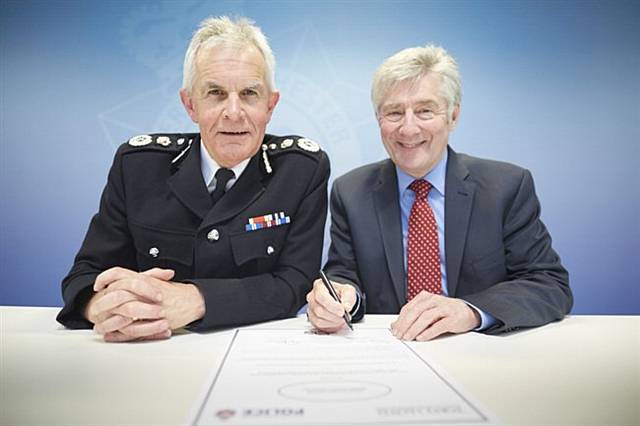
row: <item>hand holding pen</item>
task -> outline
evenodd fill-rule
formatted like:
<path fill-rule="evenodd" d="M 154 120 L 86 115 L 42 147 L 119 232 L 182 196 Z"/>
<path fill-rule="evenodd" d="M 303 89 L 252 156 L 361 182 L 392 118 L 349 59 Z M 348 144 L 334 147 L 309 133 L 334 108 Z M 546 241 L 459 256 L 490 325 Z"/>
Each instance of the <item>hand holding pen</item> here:
<path fill-rule="evenodd" d="M 346 284 L 342 284 L 329 280 L 322 270 L 320 272 L 320 278 L 314 282 L 312 291 L 307 294 L 308 307 L 307 312 L 310 321 L 316 328 L 322 331 L 332 333 L 341 329 L 346 325 L 352 329 L 350 316 L 348 312 L 353 308 L 357 300 L 356 291 L 352 285 Z"/>
<path fill-rule="evenodd" d="M 343 303 L 340 298 L 332 284 L 325 274 L 324 271 L 320 270 L 321 279 L 324 285 L 331 295 L 334 300 L 341 304 Z M 353 327 L 351 323 L 351 318 L 348 312 L 345 309 L 343 316 L 344 321 L 351 330 L 353 330 Z"/>

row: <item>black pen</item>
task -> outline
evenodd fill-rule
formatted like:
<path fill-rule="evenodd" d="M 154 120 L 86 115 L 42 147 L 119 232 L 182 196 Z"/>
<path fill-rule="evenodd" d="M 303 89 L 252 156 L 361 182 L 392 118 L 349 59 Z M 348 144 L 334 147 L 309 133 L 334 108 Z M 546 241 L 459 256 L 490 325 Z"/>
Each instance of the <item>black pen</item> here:
<path fill-rule="evenodd" d="M 324 270 L 320 270 L 320 275 L 323 283 L 335 301 L 342 303 L 335 289 L 323 271 Z M 351 319 L 350 314 L 345 311 L 343 317 L 348 327 L 353 331 L 353 327 L 351 323 Z"/>

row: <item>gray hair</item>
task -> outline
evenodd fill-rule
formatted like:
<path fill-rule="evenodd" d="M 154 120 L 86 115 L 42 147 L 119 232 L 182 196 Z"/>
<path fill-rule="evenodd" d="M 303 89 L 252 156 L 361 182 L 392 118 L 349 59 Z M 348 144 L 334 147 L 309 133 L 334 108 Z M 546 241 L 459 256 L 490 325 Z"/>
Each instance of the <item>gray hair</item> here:
<path fill-rule="evenodd" d="M 260 29 L 254 22 L 246 18 L 238 18 L 233 20 L 226 16 L 212 17 L 203 20 L 191 40 L 185 56 L 183 68 L 183 81 L 182 88 L 190 93 L 193 87 L 195 76 L 195 64 L 197 56 L 202 49 L 220 45 L 253 46 L 261 53 L 265 61 L 265 81 L 269 90 L 273 92 L 276 88 L 275 83 L 275 59 L 266 38 Z"/>
<path fill-rule="evenodd" d="M 385 60 L 376 71 L 373 79 L 371 97 L 377 115 L 386 95 L 398 83 L 407 81 L 416 82 L 421 78 L 430 73 L 435 73 L 441 76 L 442 81 L 441 92 L 447 103 L 447 116 L 450 121 L 455 106 L 460 104 L 462 95 L 462 85 L 457 63 L 453 57 L 448 54 L 446 50 L 441 47 L 430 44 L 423 47 L 407 48 L 393 55 Z"/>

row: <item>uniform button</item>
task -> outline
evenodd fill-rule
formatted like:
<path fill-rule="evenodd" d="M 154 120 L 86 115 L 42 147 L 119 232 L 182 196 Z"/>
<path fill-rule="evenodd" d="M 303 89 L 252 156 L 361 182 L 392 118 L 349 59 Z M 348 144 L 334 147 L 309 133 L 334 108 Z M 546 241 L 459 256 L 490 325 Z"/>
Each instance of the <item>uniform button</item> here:
<path fill-rule="evenodd" d="M 218 241 L 220 236 L 219 231 L 216 229 L 212 229 L 207 235 L 207 239 L 211 242 Z"/>
<path fill-rule="evenodd" d="M 152 247 L 151 249 L 150 247 L 149 253 L 153 258 L 157 258 L 160 252 L 158 248 L 156 247 Z"/>
<path fill-rule="evenodd" d="M 275 250 L 274 249 L 272 246 L 268 246 L 266 250 L 267 255 L 269 255 L 273 254 Z"/>

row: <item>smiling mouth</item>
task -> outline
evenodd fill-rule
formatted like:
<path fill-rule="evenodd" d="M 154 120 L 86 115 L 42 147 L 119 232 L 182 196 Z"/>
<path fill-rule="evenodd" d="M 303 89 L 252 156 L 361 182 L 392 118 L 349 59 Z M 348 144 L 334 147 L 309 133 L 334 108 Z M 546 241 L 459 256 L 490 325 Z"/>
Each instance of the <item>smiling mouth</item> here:
<path fill-rule="evenodd" d="M 398 140 L 397 144 L 406 149 L 413 149 L 418 147 L 426 143 L 426 141 L 421 141 L 412 143 L 400 142 Z"/>
<path fill-rule="evenodd" d="M 221 131 L 218 133 L 227 136 L 235 137 L 248 135 L 250 133 L 247 131 Z"/>

